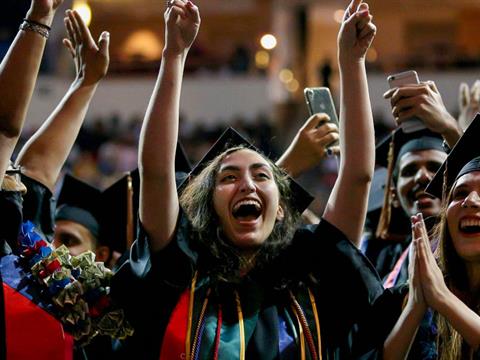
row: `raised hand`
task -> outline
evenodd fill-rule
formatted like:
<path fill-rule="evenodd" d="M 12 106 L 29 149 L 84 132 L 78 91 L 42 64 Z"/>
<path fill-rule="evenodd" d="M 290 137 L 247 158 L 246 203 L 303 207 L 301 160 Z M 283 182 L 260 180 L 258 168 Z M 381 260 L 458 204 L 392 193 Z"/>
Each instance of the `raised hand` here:
<path fill-rule="evenodd" d="M 63 2 L 63 0 L 32 0 L 30 8 L 27 14 L 27 19 L 35 21 L 43 24 L 49 26 L 51 26 L 55 13 L 58 8 Z"/>
<path fill-rule="evenodd" d="M 413 231 L 414 237 L 413 241 L 418 257 L 418 264 L 420 279 L 422 285 L 423 295 L 427 304 L 436 311 L 440 311 L 441 306 L 443 305 L 451 293 L 447 286 L 446 286 L 442 272 L 438 266 L 432 252 L 426 228 L 421 214 L 412 217 Z"/>
<path fill-rule="evenodd" d="M 109 63 L 109 42 L 110 36 L 108 32 L 104 31 L 100 36 L 97 44 L 91 35 L 90 31 L 81 17 L 75 10 L 67 10 L 64 20 L 68 35 L 68 39 L 64 39 L 63 43 L 69 51 L 73 58 L 75 63 L 77 75 L 77 80 L 83 85 L 87 86 L 96 84 L 107 74 Z"/>
<path fill-rule="evenodd" d="M 480 80 L 476 80 L 470 90 L 468 84 L 464 83 L 461 84 L 459 90 L 459 103 L 460 113 L 458 117 L 458 122 L 461 129 L 465 130 L 474 118 L 476 114 L 480 112 Z"/>
<path fill-rule="evenodd" d="M 417 247 L 414 245 L 415 241 L 419 241 L 423 235 L 423 233 L 420 227 L 413 225 L 417 222 L 417 218 L 415 215 L 412 219 L 412 238 L 414 243 L 410 245 L 409 254 L 409 266 L 408 270 L 409 274 L 409 289 L 408 300 L 409 304 L 418 308 L 422 312 L 426 311 L 427 305 L 423 293 L 420 271 L 420 264 Z"/>
<path fill-rule="evenodd" d="M 362 0 L 352 0 L 345 12 L 342 24 L 338 35 L 339 61 L 363 61 L 376 33 L 376 27 L 372 21 L 372 16 L 369 11 L 369 7 L 367 3 L 363 3 Z"/>
<path fill-rule="evenodd" d="M 188 51 L 196 37 L 199 30 L 201 21 L 198 7 L 194 5 L 191 1 L 184 2 L 183 0 L 170 0 L 164 16 L 166 25 L 165 36 L 166 42 L 164 51 L 171 56 L 183 55 Z"/>
<path fill-rule="evenodd" d="M 338 155 L 340 150 L 338 145 L 332 145 L 333 143 L 338 142 L 339 136 L 338 126 L 330 122 L 327 114 L 315 114 L 309 118 L 298 132 L 289 147 L 276 164 L 282 167 L 292 176 L 298 176 L 319 164 L 320 160 L 324 158 L 327 154 Z"/>
<path fill-rule="evenodd" d="M 414 84 L 391 89 L 384 94 L 385 98 L 390 99 L 392 107 L 392 113 L 397 123 L 400 124 L 414 117 L 420 118 L 428 129 L 443 136 L 452 148 L 461 135 L 461 132 L 456 120 L 447 110 L 443 102 L 440 92 L 433 81 L 428 81 L 418 84 Z"/>

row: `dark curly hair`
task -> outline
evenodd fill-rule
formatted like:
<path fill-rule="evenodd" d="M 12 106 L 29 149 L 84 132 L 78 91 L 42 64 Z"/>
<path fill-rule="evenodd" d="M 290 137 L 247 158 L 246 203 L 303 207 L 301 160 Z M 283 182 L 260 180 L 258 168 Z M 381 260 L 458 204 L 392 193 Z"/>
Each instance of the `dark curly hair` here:
<path fill-rule="evenodd" d="M 225 157 L 239 150 L 249 149 L 241 146 L 228 149 L 216 157 L 195 177 L 190 181 L 181 194 L 180 203 L 191 223 L 194 230 L 192 235 L 207 257 L 203 271 L 208 275 L 213 283 L 238 283 L 242 277 L 242 270 L 248 266 L 248 262 L 241 254 L 238 248 L 231 243 L 223 234 L 219 220 L 213 205 L 213 197 L 216 181 L 216 176 Z M 292 239 L 301 215 L 292 204 L 292 196 L 290 188 L 290 180 L 287 174 L 264 155 L 260 154 L 269 164 L 272 170 L 275 182 L 279 190 L 280 204 L 284 211 L 284 219 L 276 222 L 270 235 L 257 251 L 255 258 L 255 270 L 268 265 Z"/>

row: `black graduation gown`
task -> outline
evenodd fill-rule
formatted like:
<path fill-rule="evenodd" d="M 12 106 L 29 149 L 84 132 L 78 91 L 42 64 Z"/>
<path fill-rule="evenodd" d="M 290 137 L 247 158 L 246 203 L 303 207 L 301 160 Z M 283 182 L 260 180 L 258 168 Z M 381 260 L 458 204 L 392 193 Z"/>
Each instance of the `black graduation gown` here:
<path fill-rule="evenodd" d="M 316 285 L 311 286 L 318 306 L 323 354 L 324 359 L 376 358 L 385 338 L 401 312 L 401 297 L 394 291 L 384 291 L 378 276 L 370 263 L 357 248 L 353 246 L 343 233 L 322 218 L 319 225 L 301 228 L 296 233 L 291 243 L 268 268 L 253 274 L 237 288 L 243 301 L 248 302 L 248 294 L 263 292 L 257 308 L 259 314 L 255 329 L 246 348 L 246 359 L 282 359 L 279 349 L 278 316 L 284 297 L 273 285 L 280 279 L 287 279 L 295 283 L 305 281 L 309 274 L 313 275 Z M 175 239 L 162 252 L 150 254 L 147 236 L 141 227 L 138 238 L 131 248 L 131 258 L 117 271 L 112 284 L 112 294 L 116 301 L 121 304 L 135 330 L 134 336 L 126 341 L 121 358 L 131 358 L 140 352 L 143 359 L 159 359 L 162 343 L 170 316 L 184 290 L 189 287 L 194 273 L 201 261 L 201 255 L 192 239 L 190 225 L 183 213 L 179 218 Z M 315 329 L 311 312 L 305 311 L 311 330 Z M 193 313 L 197 319 L 198 310 Z M 303 308 L 308 309 L 307 305 L 303 303 Z"/>

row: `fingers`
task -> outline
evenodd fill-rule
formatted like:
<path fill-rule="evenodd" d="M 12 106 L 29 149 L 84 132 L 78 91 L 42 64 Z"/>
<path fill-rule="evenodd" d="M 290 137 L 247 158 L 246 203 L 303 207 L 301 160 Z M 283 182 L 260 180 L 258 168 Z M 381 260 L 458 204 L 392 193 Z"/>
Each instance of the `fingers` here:
<path fill-rule="evenodd" d="M 462 82 L 460 85 L 459 90 L 459 104 L 460 108 L 464 108 L 468 106 L 470 101 L 470 92 L 469 87 L 467 83 Z"/>
<path fill-rule="evenodd" d="M 195 23 L 200 23 L 201 19 L 200 17 L 199 8 L 190 1 L 188 1 L 186 5 L 187 10 L 190 15 L 192 16 Z"/>
<path fill-rule="evenodd" d="M 470 102 L 477 104 L 480 104 L 480 80 L 476 80 L 474 84 L 471 89 L 471 97 Z"/>
<path fill-rule="evenodd" d="M 64 38 L 62 42 L 69 52 L 74 59 L 76 55 L 75 50 L 75 49 L 72 44 L 70 40 L 65 38 Z"/>
<path fill-rule="evenodd" d="M 370 15 L 369 14 L 370 20 L 370 21 L 360 32 L 358 36 L 358 37 L 360 41 L 368 39 L 369 37 L 373 37 L 376 33 L 376 27 L 371 21 L 372 18 L 374 18 Z"/>
<path fill-rule="evenodd" d="M 430 89 L 437 93 L 439 93 L 439 91 L 434 81 L 429 80 L 429 81 L 424 82 Z"/>
<path fill-rule="evenodd" d="M 67 16 L 72 25 L 72 29 L 74 38 L 77 46 L 82 43 L 83 37 L 78 23 L 73 11 L 71 10 L 67 10 L 66 13 Z"/>
<path fill-rule="evenodd" d="M 399 100 L 403 98 L 412 97 L 420 95 L 428 95 L 428 85 L 424 84 L 413 84 L 409 85 L 400 87 L 394 89 L 394 91 L 387 91 L 384 95 L 385 98 L 390 98 L 391 106 L 395 106 Z"/>
<path fill-rule="evenodd" d="M 168 8 L 166 13 L 167 19 L 167 23 L 171 24 L 176 22 L 179 16 L 183 19 L 187 17 L 187 9 L 186 4 L 184 1 L 180 0 L 171 0 L 168 4 Z"/>
<path fill-rule="evenodd" d="M 401 113 L 412 108 L 413 107 L 418 103 L 418 97 L 413 97 L 401 98 L 399 101 L 398 100 L 392 108 L 392 113 L 395 118 L 399 117 Z"/>
<path fill-rule="evenodd" d="M 329 146 L 331 144 L 339 140 L 339 134 L 335 132 L 331 132 L 322 137 L 318 140 L 318 145 L 323 148 L 325 148 Z"/>
<path fill-rule="evenodd" d="M 313 115 L 308 119 L 304 125 L 304 128 L 308 130 L 314 129 L 320 126 L 325 123 L 327 123 L 330 121 L 330 117 L 327 114 L 323 113 L 318 113 Z"/>
<path fill-rule="evenodd" d="M 80 35 L 82 40 L 85 42 L 85 41 L 89 43 L 89 45 L 94 45 L 95 43 L 90 31 L 82 18 L 79 13 L 75 10 L 71 11 L 71 13 L 75 21 L 75 23 L 77 28 L 76 30 Z"/>
<path fill-rule="evenodd" d="M 109 58 L 109 48 L 110 36 L 109 32 L 105 31 L 100 35 L 98 42 L 99 51 L 104 57 Z"/>
<path fill-rule="evenodd" d="M 77 40 L 75 36 L 75 31 L 74 33 L 73 25 L 69 17 L 65 17 L 64 19 L 64 23 L 66 28 L 68 37 L 73 48 L 75 49 L 77 45 Z"/>
<path fill-rule="evenodd" d="M 345 10 L 344 18 L 343 20 L 345 21 L 351 17 L 357 10 L 362 2 L 362 0 L 352 0 L 347 8 L 346 12 Z"/>

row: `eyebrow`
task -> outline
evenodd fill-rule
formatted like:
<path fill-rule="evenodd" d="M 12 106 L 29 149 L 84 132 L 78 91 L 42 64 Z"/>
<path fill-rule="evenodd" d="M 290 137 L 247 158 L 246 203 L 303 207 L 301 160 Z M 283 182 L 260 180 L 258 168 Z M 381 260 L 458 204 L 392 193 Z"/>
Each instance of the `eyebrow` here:
<path fill-rule="evenodd" d="M 272 171 L 269 165 L 264 163 L 255 163 L 249 166 L 250 171 L 251 170 L 256 170 L 260 168 L 265 168 L 271 171 Z M 225 166 L 220 168 L 219 173 L 221 172 L 228 171 L 239 171 L 241 170 L 239 166 L 233 165 L 227 165 Z"/>

